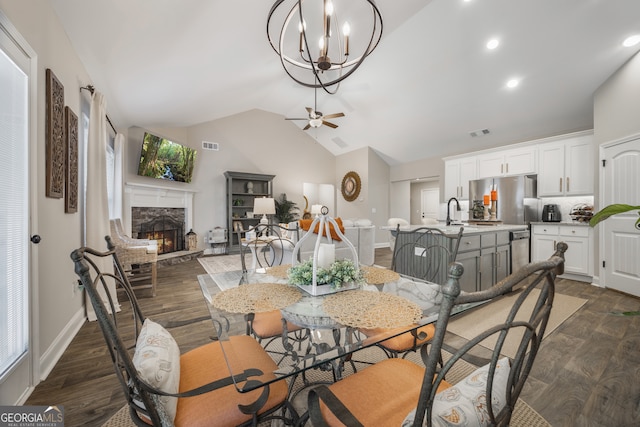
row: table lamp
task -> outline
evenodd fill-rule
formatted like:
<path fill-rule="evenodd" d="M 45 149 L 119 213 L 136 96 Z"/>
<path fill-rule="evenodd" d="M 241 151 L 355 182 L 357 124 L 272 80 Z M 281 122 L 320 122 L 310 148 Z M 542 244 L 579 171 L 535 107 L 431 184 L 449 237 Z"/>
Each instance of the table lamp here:
<path fill-rule="evenodd" d="M 261 197 L 263 198 L 255 198 L 254 201 L 254 211 L 253 209 L 254 214 L 263 215 L 260 220 L 260 224 L 268 224 L 268 220 L 267 215 L 272 215 L 276 213 L 275 206 L 275 202 L 273 198 Z"/>

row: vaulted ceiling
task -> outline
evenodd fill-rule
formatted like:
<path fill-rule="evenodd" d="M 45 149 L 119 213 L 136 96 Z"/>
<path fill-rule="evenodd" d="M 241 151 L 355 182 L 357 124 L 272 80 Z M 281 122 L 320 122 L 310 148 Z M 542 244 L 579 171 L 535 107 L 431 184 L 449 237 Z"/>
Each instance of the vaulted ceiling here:
<path fill-rule="evenodd" d="M 593 93 L 613 73 L 640 49 L 640 45 L 623 47 L 623 39 L 640 32 L 640 0 L 376 0 L 384 19 L 384 34 L 378 47 L 352 76 L 345 80 L 335 96 L 318 92 L 318 109 L 326 113 L 345 112 L 345 117 L 332 120 L 339 128 L 323 127 L 300 132 L 312 137 L 336 155 L 369 145 L 391 165 L 429 157 L 437 157 L 593 128 Z M 303 117 L 314 102 L 313 90 L 298 85 L 286 75 L 266 36 L 266 19 L 272 0 L 112 0 L 106 1 L 50 0 L 97 89 L 105 94 L 111 119 L 120 127 L 181 127 L 209 121 L 257 108 L 287 117 Z M 493 37 L 501 42 L 496 49 L 488 50 L 485 43 Z M 473 138 L 469 132 L 488 128 L 489 135 Z M 521 83 L 511 90 L 506 87 L 507 80 L 517 78 Z M 306 122 L 289 120 L 290 125 L 302 128 Z"/>

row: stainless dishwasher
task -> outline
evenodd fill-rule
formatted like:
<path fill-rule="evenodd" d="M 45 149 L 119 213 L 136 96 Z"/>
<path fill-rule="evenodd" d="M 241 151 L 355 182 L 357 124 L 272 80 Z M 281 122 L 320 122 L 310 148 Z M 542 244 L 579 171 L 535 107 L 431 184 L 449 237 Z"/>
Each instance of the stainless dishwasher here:
<path fill-rule="evenodd" d="M 512 273 L 518 270 L 530 262 L 530 230 L 523 230 L 521 231 L 514 231 L 510 232 L 511 248 L 511 271 Z"/>

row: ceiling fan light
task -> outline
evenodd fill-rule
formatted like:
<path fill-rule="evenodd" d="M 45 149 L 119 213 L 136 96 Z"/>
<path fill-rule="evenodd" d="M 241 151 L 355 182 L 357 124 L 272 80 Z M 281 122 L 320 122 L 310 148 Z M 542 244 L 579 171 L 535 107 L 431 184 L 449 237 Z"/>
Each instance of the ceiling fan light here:
<path fill-rule="evenodd" d="M 319 128 L 322 124 L 322 119 L 318 118 L 316 119 L 311 119 L 309 120 L 309 124 L 314 128 Z"/>

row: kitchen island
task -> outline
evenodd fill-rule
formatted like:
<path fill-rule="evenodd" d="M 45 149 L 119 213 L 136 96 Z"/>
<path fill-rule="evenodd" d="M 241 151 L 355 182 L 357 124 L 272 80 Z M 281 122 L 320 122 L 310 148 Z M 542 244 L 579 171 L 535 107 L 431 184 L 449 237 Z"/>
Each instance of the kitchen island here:
<path fill-rule="evenodd" d="M 527 230 L 527 225 L 521 225 L 499 224 L 501 225 L 463 225 L 463 231 L 456 260 L 464 266 L 464 273 L 460 280 L 461 290 L 469 292 L 487 289 L 511 273 L 511 245 L 510 232 Z M 401 233 L 397 237 L 397 227 L 383 225 L 382 230 L 388 230 L 396 240 L 395 245 L 401 245 L 413 241 L 417 238 L 421 228 L 433 228 L 441 230 L 445 235 L 446 242 L 434 241 L 433 244 L 443 244 L 453 250 L 455 246 L 455 240 L 460 229 L 461 225 L 452 225 L 448 226 L 442 224 L 438 225 L 412 225 L 400 227 Z M 436 282 L 444 283 L 446 276 L 437 278 Z M 408 260 L 397 260 L 398 267 Z M 442 266 L 439 270 L 447 271 L 446 266 Z"/>

